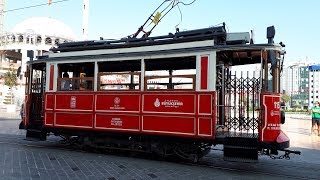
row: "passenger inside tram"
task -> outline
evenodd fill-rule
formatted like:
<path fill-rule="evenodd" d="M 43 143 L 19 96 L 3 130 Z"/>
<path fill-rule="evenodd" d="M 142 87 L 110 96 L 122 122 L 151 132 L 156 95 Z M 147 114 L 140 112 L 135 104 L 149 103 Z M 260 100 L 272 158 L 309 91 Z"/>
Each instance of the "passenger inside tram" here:
<path fill-rule="evenodd" d="M 63 77 L 64 79 L 61 81 L 61 90 L 66 90 L 64 91 L 69 90 L 70 90 L 71 82 L 71 80 L 69 79 L 65 79 L 65 78 L 69 78 L 69 74 L 66 72 L 64 72 Z"/>

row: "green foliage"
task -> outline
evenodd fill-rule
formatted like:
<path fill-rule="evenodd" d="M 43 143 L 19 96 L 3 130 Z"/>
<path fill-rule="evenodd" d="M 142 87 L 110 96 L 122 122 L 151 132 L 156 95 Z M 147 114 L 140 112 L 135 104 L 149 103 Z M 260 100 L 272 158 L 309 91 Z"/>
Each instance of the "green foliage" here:
<path fill-rule="evenodd" d="M 4 84 L 8 86 L 11 90 L 12 88 L 12 87 L 16 86 L 17 82 L 17 75 L 16 70 L 12 67 L 14 66 L 10 65 L 9 71 L 4 74 Z"/>
<path fill-rule="evenodd" d="M 304 109 L 287 109 L 289 110 L 285 110 L 285 112 L 297 112 L 304 113 L 308 113 L 308 110 Z"/>
<path fill-rule="evenodd" d="M 5 104 L 14 104 L 13 100 L 14 94 L 13 96 L 12 88 L 16 86 L 17 82 L 17 75 L 16 71 L 13 67 L 13 65 L 10 65 L 9 71 L 4 74 L 4 84 L 10 88 L 10 91 L 9 96 L 6 96 L 6 100 Z"/>
<path fill-rule="evenodd" d="M 283 102 L 287 103 L 288 102 L 292 99 L 291 98 L 289 95 L 285 94 L 283 94 L 281 98 Z"/>

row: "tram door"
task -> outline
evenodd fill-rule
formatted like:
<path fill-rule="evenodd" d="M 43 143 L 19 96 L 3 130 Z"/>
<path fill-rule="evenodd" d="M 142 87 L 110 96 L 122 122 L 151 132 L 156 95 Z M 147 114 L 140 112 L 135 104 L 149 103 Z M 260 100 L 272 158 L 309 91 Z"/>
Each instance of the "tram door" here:
<path fill-rule="evenodd" d="M 260 112 L 256 110 L 259 108 L 260 81 L 260 71 L 254 72 L 256 71 L 231 71 L 232 67 L 221 64 L 217 66 L 217 81 L 216 85 L 217 89 L 217 112 L 218 116 L 217 123 L 218 132 L 223 131 L 224 136 L 241 137 L 256 138 L 258 135 L 259 113 Z"/>
<path fill-rule="evenodd" d="M 28 89 L 27 94 L 28 99 L 27 102 L 27 111 L 26 115 L 28 120 L 28 129 L 39 129 L 43 126 L 44 120 L 44 100 L 46 73 L 46 64 L 44 63 L 40 63 L 38 64 L 34 64 L 30 65 Z"/>

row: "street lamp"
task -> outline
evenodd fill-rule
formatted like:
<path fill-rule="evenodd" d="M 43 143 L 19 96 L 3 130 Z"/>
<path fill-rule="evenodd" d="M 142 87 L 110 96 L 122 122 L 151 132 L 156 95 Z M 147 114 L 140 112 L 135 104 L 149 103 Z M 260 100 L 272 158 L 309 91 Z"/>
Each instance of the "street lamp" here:
<path fill-rule="evenodd" d="M 291 67 L 291 95 L 290 99 L 291 101 L 290 106 L 292 109 L 293 105 L 293 67 Z"/>

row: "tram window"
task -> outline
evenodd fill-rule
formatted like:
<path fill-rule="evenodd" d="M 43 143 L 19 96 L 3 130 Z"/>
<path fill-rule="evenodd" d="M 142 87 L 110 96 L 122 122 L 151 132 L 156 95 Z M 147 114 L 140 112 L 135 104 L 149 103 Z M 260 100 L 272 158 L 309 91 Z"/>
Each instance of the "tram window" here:
<path fill-rule="evenodd" d="M 98 90 L 102 90 L 100 91 L 107 90 L 139 90 L 140 88 L 141 62 L 140 60 L 128 60 L 124 61 L 117 61 L 99 62 L 98 65 L 99 70 L 98 75 Z"/>
<path fill-rule="evenodd" d="M 94 80 L 94 63 L 68 63 L 64 64 L 59 64 L 58 67 L 59 72 L 58 81 L 58 86 L 57 86 L 59 91 L 91 91 L 93 90 Z"/>
<path fill-rule="evenodd" d="M 33 68 L 31 74 L 32 72 L 32 76 L 30 81 L 31 85 L 31 92 L 34 93 L 40 93 L 44 91 L 45 87 L 45 68 L 44 64 L 35 64 L 31 67 Z"/>
<path fill-rule="evenodd" d="M 195 55 L 190 57 L 181 57 L 161 59 L 151 59 L 144 61 L 146 62 L 145 83 L 145 90 L 195 90 L 196 66 L 196 59 Z"/>

